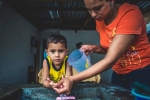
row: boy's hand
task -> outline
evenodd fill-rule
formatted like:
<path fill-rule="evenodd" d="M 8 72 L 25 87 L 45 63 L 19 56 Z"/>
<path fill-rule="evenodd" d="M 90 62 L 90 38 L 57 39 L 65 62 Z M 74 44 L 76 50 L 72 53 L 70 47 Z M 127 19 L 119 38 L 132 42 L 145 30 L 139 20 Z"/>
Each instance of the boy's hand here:
<path fill-rule="evenodd" d="M 52 87 L 53 87 L 55 83 L 51 80 L 50 79 L 50 78 L 45 79 L 47 80 Z"/>
<path fill-rule="evenodd" d="M 47 81 L 49 81 L 49 84 L 53 87 L 58 84 L 56 83 L 55 83 L 48 78 L 47 77 Z M 60 89 L 64 87 L 62 83 L 60 86 L 59 84 L 59 89 Z M 66 76 L 62 75 L 62 79 L 66 78 L 64 77 Z"/>

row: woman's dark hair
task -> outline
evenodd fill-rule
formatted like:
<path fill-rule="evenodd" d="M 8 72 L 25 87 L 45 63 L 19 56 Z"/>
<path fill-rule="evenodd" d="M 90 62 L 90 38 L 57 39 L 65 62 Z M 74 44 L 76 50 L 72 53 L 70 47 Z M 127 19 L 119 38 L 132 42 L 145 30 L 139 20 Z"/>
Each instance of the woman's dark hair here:
<path fill-rule="evenodd" d="M 53 34 L 55 35 L 50 35 L 47 40 L 47 47 L 48 49 L 48 44 L 51 42 L 55 44 L 60 43 L 65 44 L 66 49 L 67 47 L 67 41 L 65 37 L 59 34 Z"/>

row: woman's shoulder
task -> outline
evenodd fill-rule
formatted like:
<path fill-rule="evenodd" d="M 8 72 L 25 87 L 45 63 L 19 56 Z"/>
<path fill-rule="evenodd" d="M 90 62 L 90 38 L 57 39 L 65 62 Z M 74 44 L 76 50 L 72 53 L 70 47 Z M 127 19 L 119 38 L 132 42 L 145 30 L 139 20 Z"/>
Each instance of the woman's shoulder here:
<path fill-rule="evenodd" d="M 140 18 L 143 17 L 143 16 L 139 8 L 137 8 L 139 7 L 133 4 L 132 4 L 125 3 L 121 5 L 118 11 L 118 14 L 116 20 L 117 18 L 117 22 L 121 20 L 122 18 L 122 20 L 131 19 L 131 21 L 134 17 L 137 21 L 138 18 L 142 19 Z"/>
<path fill-rule="evenodd" d="M 126 12 L 132 10 L 139 10 L 138 6 L 137 6 L 133 4 L 125 3 L 123 3 L 120 7 L 118 12 L 121 13 L 122 12 Z"/>

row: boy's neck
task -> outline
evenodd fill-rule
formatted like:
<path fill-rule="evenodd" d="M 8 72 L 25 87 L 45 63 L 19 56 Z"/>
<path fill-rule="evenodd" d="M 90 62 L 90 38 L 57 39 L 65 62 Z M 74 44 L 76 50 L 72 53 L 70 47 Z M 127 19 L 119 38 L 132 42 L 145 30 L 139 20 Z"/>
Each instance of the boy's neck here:
<path fill-rule="evenodd" d="M 63 62 L 59 65 L 55 65 L 52 61 L 52 65 L 55 70 L 57 70 L 61 69 Z"/>
<path fill-rule="evenodd" d="M 55 65 L 56 68 L 59 69 L 61 65 Z"/>

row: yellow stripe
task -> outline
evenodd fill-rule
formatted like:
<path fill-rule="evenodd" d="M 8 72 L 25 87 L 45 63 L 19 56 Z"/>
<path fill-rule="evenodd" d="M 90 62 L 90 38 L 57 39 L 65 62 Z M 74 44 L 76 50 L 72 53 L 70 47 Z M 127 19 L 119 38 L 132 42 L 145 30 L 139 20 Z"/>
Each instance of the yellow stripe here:
<path fill-rule="evenodd" d="M 131 46 L 132 50 L 135 50 L 135 47 L 133 46 Z"/>
<path fill-rule="evenodd" d="M 112 38 L 116 33 L 116 28 L 114 28 L 113 31 Z"/>

